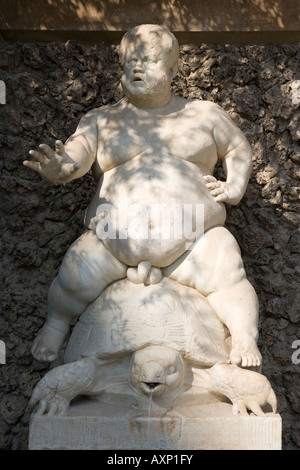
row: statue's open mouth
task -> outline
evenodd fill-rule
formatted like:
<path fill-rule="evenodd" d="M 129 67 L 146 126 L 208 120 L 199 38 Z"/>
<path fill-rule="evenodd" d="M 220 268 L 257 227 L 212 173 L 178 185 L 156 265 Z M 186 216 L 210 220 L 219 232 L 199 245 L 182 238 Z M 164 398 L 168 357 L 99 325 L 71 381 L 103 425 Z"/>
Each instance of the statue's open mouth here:
<path fill-rule="evenodd" d="M 148 395 L 160 395 L 163 393 L 164 389 L 164 384 L 160 382 L 142 382 L 141 385 L 142 392 Z"/>
<path fill-rule="evenodd" d="M 152 389 L 156 388 L 159 384 L 160 386 L 160 383 L 146 383 L 146 386 L 147 384 L 149 388 Z"/>
<path fill-rule="evenodd" d="M 143 81 L 141 77 L 134 77 L 133 80 L 133 82 L 138 82 Z"/>

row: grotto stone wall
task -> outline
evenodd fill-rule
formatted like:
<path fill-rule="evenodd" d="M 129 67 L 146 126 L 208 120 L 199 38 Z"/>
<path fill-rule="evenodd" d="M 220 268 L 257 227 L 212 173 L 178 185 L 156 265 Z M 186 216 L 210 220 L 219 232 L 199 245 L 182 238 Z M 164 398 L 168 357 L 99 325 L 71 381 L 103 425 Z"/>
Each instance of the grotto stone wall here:
<path fill-rule="evenodd" d="M 0 204 L 1 208 L 1 300 L 0 339 L 6 342 L 7 362 L 0 366 L 0 449 L 27 449 L 29 417 L 28 401 L 36 383 L 46 372 L 49 366 L 33 359 L 30 352 L 32 341 L 45 320 L 48 289 L 70 244 L 84 231 L 82 215 L 95 190 L 95 184 L 90 174 L 64 186 L 50 184 L 22 165 L 30 150 L 43 142 L 52 145 L 55 139 L 65 140 L 75 129 L 81 116 L 92 108 L 117 101 L 122 97 L 117 47 L 100 43 L 90 47 L 71 40 L 65 43 L 12 43 L 1 41 L 0 46 L 0 79 L 6 83 L 6 104 L 0 106 L 1 120 L 0 138 L 1 154 Z M 239 242 L 248 276 L 258 294 L 260 303 L 260 347 L 264 358 L 263 371 L 272 383 L 279 400 L 279 410 L 283 419 L 283 449 L 300 449 L 300 366 L 292 361 L 292 353 L 297 360 L 296 340 L 300 339 L 299 253 L 300 249 L 299 220 L 299 161 L 299 102 L 292 88 L 293 81 L 300 79 L 299 71 L 300 59 L 299 45 L 238 46 L 182 45 L 179 72 L 173 84 L 174 93 L 191 98 L 212 100 L 221 105 L 246 134 L 253 148 L 253 173 L 245 196 L 238 206 L 228 208 L 227 226 Z M 223 170 L 219 167 L 217 173 L 220 178 Z"/>

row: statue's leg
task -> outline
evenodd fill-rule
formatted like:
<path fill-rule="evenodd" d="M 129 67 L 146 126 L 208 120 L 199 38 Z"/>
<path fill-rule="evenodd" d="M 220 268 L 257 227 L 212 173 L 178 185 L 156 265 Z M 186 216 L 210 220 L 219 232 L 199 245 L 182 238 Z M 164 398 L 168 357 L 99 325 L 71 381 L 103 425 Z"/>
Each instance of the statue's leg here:
<path fill-rule="evenodd" d="M 239 247 L 235 239 L 227 229 L 221 226 L 211 228 L 196 241 L 191 250 L 187 252 L 173 264 L 163 270 L 163 274 L 181 283 L 194 288 L 207 297 L 209 303 L 219 318 L 229 329 L 232 339 L 232 348 L 230 358 L 232 363 L 250 367 L 261 365 L 261 355 L 257 347 L 258 332 L 257 328 L 258 318 L 258 303 L 257 296 L 252 286 L 247 279 L 242 260 Z"/>
<path fill-rule="evenodd" d="M 37 360 L 54 361 L 68 333 L 72 320 L 79 317 L 89 303 L 96 299 L 100 294 L 111 282 L 126 277 L 127 266 L 114 257 L 92 231 L 86 231 L 79 239 L 75 241 L 66 254 L 59 271 L 58 275 L 51 284 L 48 296 L 48 313 L 45 325 L 40 331 L 33 344 L 32 353 Z"/>

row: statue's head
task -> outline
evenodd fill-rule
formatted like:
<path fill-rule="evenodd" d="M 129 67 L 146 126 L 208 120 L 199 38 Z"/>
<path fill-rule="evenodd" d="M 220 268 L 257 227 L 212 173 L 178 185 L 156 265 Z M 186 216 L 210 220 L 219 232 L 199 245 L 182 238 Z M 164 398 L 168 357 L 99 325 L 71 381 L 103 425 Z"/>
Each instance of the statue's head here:
<path fill-rule="evenodd" d="M 182 385 L 184 374 L 184 363 L 179 353 L 172 349 L 157 345 L 146 347 L 135 352 L 132 357 L 129 376 L 129 381 L 134 390 L 147 396 L 152 395 L 155 397 L 168 394 L 172 392 Z"/>
<path fill-rule="evenodd" d="M 128 97 L 141 96 L 156 96 L 165 91 L 169 91 L 171 80 L 176 76 L 179 53 L 179 47 L 178 42 L 172 33 L 162 26 L 149 24 L 144 24 L 135 27 L 127 32 L 123 37 L 120 46 L 120 57 L 123 68 L 122 85 L 125 93 Z"/>

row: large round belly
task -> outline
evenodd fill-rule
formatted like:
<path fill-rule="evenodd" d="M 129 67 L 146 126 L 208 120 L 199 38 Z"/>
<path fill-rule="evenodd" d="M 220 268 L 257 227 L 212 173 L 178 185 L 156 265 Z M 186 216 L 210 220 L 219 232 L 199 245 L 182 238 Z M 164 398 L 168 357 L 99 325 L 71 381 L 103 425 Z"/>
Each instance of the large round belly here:
<path fill-rule="evenodd" d="M 135 266 L 142 261 L 149 261 L 153 266 L 162 267 L 170 265 L 191 247 L 192 243 L 206 230 L 215 225 L 223 224 L 226 216 L 224 205 L 216 202 L 207 189 L 203 176 L 203 171 L 198 165 L 163 154 L 153 154 L 145 152 L 131 160 L 105 173 L 102 177 L 97 214 L 101 216 L 96 228 L 97 235 L 111 252 L 120 260 L 129 266 Z"/>

